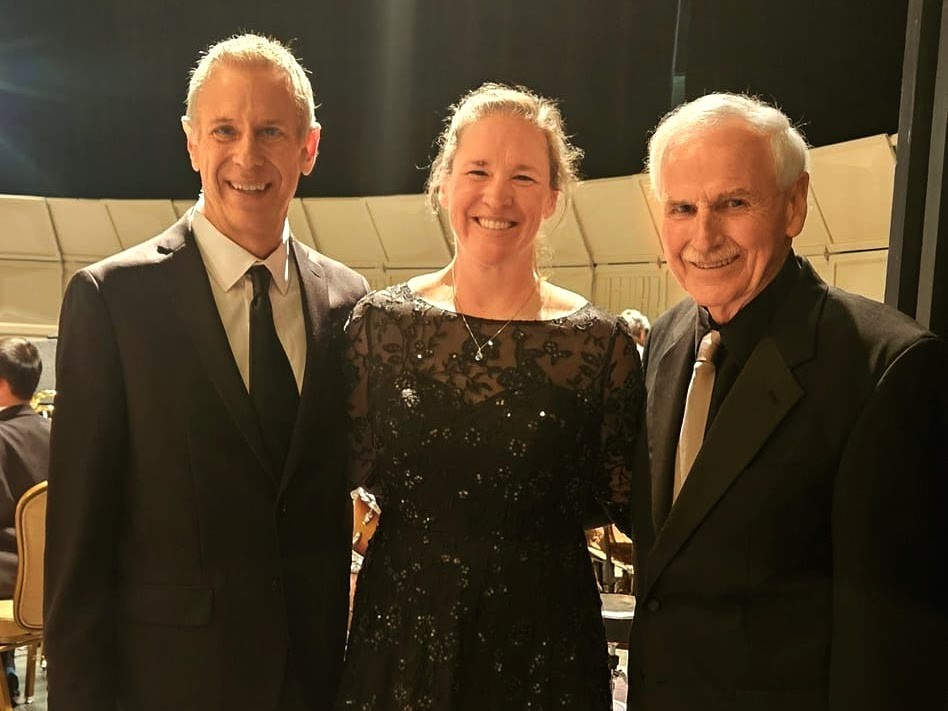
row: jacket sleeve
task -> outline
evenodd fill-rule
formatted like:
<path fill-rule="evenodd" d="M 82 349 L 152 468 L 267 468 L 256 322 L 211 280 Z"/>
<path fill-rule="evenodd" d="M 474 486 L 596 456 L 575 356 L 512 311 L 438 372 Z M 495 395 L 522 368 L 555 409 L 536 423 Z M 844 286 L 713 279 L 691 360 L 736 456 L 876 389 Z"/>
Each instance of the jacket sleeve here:
<path fill-rule="evenodd" d="M 935 338 L 925 337 L 902 352 L 888 367 L 864 407 L 848 439 L 835 483 L 832 525 L 833 555 L 833 631 L 830 665 L 830 708 L 834 711 L 942 708 L 946 700 L 948 659 L 948 603 L 942 579 L 948 566 L 946 481 L 948 459 L 948 346 Z"/>
<path fill-rule="evenodd" d="M 127 446 L 127 430 L 123 372 L 112 322 L 99 285 L 91 274 L 82 270 L 71 280 L 62 307 L 57 355 L 57 391 L 51 440 L 45 571 L 45 648 L 48 664 L 50 710 L 90 711 L 115 707 L 116 667 L 116 623 L 117 547 Z"/>

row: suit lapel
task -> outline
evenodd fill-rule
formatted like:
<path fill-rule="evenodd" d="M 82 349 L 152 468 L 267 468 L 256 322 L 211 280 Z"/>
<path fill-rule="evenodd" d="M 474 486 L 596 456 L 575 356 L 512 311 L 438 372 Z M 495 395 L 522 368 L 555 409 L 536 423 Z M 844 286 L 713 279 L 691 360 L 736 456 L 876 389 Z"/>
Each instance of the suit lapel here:
<path fill-rule="evenodd" d="M 650 583 L 655 581 L 669 561 L 687 540 L 737 477 L 741 474 L 803 392 L 784 361 L 773 339 L 768 338 L 758 344 L 722 405 L 709 430 L 703 445 L 675 503 L 657 536 L 649 561 Z"/>
<path fill-rule="evenodd" d="M 291 239 L 294 261 L 299 279 L 306 334 L 306 359 L 298 412 L 279 489 L 282 493 L 299 464 L 304 440 L 313 436 L 308 425 L 318 413 L 319 402 L 318 393 L 321 387 L 320 374 L 325 370 L 322 366 L 330 308 L 327 284 L 321 268 L 297 242 Z"/>
<path fill-rule="evenodd" d="M 206 373 L 263 469 L 269 473 L 275 483 L 276 478 L 266 453 L 256 416 L 233 355 L 213 297 L 206 270 L 196 243 L 184 223 L 179 221 L 180 233 L 177 243 L 168 246 L 173 253 L 169 266 L 170 292 L 174 298 L 177 313 L 192 341 Z"/>
<path fill-rule="evenodd" d="M 647 417 L 652 476 L 652 517 L 656 531 L 661 528 L 670 508 L 673 488 L 675 455 L 686 394 L 694 358 L 694 334 L 696 309 L 693 305 L 676 323 L 664 349 L 655 354 L 648 353 L 649 362 L 655 359 L 654 377 L 647 384 Z"/>
<path fill-rule="evenodd" d="M 799 399 L 805 395 L 791 369 L 813 357 L 816 331 L 825 298 L 826 286 L 805 261 L 801 260 L 801 274 L 775 315 L 768 334 L 758 343 L 721 406 L 679 496 L 657 536 L 648 560 L 648 578 L 642 594 L 646 596 L 665 568 L 732 484 L 751 462 Z"/>

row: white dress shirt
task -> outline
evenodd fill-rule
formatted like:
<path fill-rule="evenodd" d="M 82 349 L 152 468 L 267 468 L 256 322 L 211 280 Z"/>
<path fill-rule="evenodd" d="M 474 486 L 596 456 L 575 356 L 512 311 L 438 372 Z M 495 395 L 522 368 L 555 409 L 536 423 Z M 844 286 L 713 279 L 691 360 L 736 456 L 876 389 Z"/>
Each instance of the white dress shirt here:
<path fill-rule="evenodd" d="M 285 222 L 280 245 L 264 260 L 259 259 L 225 236 L 207 220 L 202 211 L 203 199 L 195 205 L 190 214 L 191 227 L 208 274 L 213 296 L 233 354 L 245 386 L 249 390 L 250 371 L 249 308 L 253 293 L 253 286 L 247 271 L 256 264 L 264 264 L 272 275 L 269 292 L 277 335 L 287 355 L 299 390 L 302 385 L 306 353 L 305 324 L 301 303 L 299 278 L 289 252 L 290 226 Z"/>

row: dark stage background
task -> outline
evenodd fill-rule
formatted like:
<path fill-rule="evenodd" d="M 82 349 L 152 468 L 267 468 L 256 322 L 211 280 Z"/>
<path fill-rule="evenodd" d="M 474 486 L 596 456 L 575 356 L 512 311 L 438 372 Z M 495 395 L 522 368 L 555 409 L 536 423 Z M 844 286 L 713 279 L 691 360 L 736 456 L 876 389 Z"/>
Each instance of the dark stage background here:
<path fill-rule="evenodd" d="M 488 79 L 520 83 L 559 98 L 575 141 L 586 150 L 584 176 L 594 178 L 640 172 L 649 130 L 672 103 L 672 70 L 686 75 L 687 98 L 715 89 L 749 91 L 777 100 L 817 146 L 876 133 L 896 132 L 907 0 L 799 0 L 793 3 L 753 0 L 682 0 L 685 21 L 678 23 L 678 0 L 338 0 L 334 2 L 289 0 L 87 0 L 0 0 L 0 193 L 113 198 L 188 197 L 196 195 L 199 181 L 189 168 L 179 123 L 188 72 L 200 49 L 229 34 L 250 29 L 289 39 L 312 72 L 324 135 L 316 171 L 299 187 L 302 196 L 357 196 L 419 192 L 446 107 L 464 91 Z"/>

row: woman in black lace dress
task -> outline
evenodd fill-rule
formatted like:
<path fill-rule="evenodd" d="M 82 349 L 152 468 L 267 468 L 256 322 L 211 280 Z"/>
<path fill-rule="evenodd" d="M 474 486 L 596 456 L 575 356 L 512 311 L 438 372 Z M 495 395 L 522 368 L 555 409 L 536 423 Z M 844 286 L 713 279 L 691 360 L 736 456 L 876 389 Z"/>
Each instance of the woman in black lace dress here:
<path fill-rule="evenodd" d="M 623 525 L 629 489 L 628 461 L 642 420 L 643 390 L 636 345 L 623 322 L 538 276 L 535 256 L 538 231 L 574 180 L 579 151 L 567 142 L 560 114 L 552 103 L 525 90 L 485 84 L 454 107 L 429 178 L 429 198 L 449 211 L 457 255 L 444 269 L 369 295 L 355 309 L 347 329 L 353 373 L 354 483 L 372 488 L 383 510 L 360 574 L 338 709 L 413 711 L 556 709 L 606 711 L 611 708 L 606 648 L 597 590 L 581 525 L 593 499 L 609 507 Z"/>

